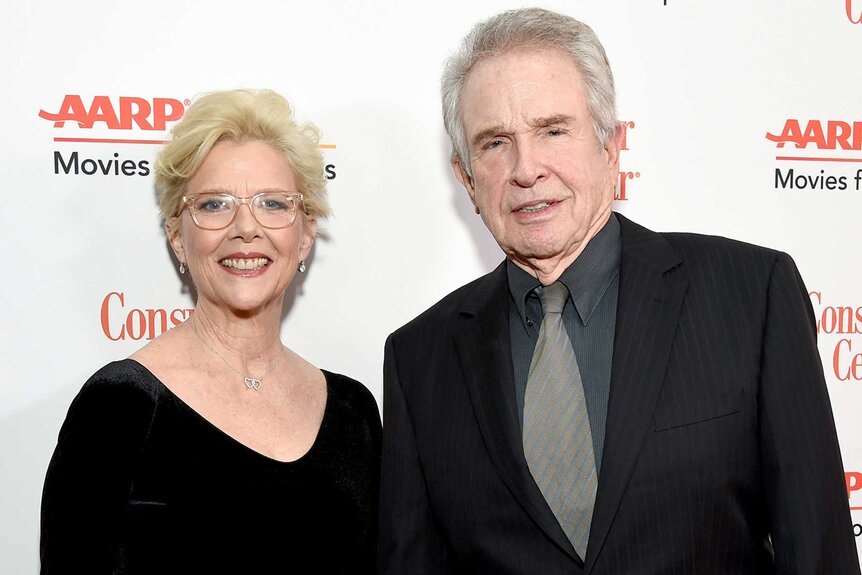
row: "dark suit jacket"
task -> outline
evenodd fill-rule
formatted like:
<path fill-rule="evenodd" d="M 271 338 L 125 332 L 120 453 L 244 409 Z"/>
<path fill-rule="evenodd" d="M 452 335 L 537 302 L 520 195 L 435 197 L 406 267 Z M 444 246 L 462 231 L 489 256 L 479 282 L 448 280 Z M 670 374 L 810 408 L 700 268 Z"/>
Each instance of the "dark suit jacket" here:
<path fill-rule="evenodd" d="M 832 413 L 816 343 L 811 301 L 793 262 L 786 254 L 721 238 L 684 234 L 657 234 L 620 217 L 622 247 L 616 333 L 603 461 L 585 562 L 576 555 L 530 475 L 523 453 L 515 403 L 508 320 L 509 297 L 504 266 L 459 289 L 391 335 L 386 344 L 384 395 L 384 447 L 379 548 L 381 573 L 404 575 L 456 573 L 487 574 L 762 574 L 766 573 L 859 574 L 859 570 Z"/>

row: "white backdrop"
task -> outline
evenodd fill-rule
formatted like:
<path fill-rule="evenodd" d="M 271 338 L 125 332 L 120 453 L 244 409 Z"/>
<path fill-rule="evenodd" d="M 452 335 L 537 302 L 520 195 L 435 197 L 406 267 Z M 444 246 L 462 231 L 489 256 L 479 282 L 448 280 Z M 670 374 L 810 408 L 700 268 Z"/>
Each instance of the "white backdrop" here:
<path fill-rule="evenodd" d="M 326 223 L 283 325 L 283 342 L 317 365 L 361 379 L 381 400 L 384 337 L 456 287 L 493 268 L 503 257 L 448 169 L 448 147 L 439 112 L 438 87 L 442 62 L 474 22 L 519 2 L 483 0 L 413 4 L 393 1 L 267 2 L 50 2 L 42 0 L 7 5 L 0 20 L 0 121 L 0 176 L 4 203 L 0 217 L 6 263 L 0 290 L 4 312 L 0 347 L 0 573 L 35 573 L 38 569 L 39 501 L 44 474 L 69 402 L 87 377 L 106 362 L 129 355 L 140 346 L 141 320 L 163 312 L 180 318 L 193 303 L 173 265 L 157 215 L 151 170 L 157 144 L 61 140 L 57 139 L 160 140 L 168 135 L 155 124 L 204 91 L 237 87 L 269 87 L 287 96 L 301 119 L 314 121 L 323 133 L 335 217 Z M 702 2 L 675 0 L 547 1 L 543 4 L 591 23 L 605 45 L 617 79 L 620 117 L 630 123 L 621 168 L 626 187 L 617 209 L 652 229 L 715 233 L 781 249 L 793 255 L 811 292 L 821 327 L 820 344 L 841 442 L 857 540 L 862 542 L 862 354 L 862 271 L 858 254 L 862 192 L 855 177 L 862 166 L 862 77 L 857 66 L 862 44 L 862 0 L 790 0 Z M 72 119 L 57 127 L 55 114 L 74 115 L 91 113 L 92 128 L 82 128 Z"/>

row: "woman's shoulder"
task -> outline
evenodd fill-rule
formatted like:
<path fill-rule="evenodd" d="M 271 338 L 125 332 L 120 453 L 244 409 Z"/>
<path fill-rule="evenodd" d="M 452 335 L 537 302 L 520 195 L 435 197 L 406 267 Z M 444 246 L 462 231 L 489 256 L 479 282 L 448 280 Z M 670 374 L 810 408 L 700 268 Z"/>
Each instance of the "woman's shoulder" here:
<path fill-rule="evenodd" d="M 373 461 L 369 465 L 378 468 L 382 438 L 382 425 L 377 403 L 372 393 L 361 383 L 349 377 L 335 373 L 321 370 L 326 378 L 328 395 L 325 413 L 320 433 L 329 439 L 320 445 L 329 445 L 327 449 L 339 454 L 347 460 L 354 461 L 358 458 L 367 461 Z M 348 458 L 345 453 L 351 454 Z"/>
<path fill-rule="evenodd" d="M 380 426 L 380 416 L 377 403 L 371 391 L 361 383 L 354 379 L 344 375 L 332 372 L 321 370 L 325 376 L 329 395 L 327 401 L 357 414 L 367 421 L 372 421 L 376 426 Z"/>
<path fill-rule="evenodd" d="M 327 384 L 330 393 L 335 395 L 339 400 L 347 402 L 363 409 L 373 409 L 377 412 L 377 403 L 371 391 L 364 385 L 358 381 L 348 376 L 332 372 L 325 370 L 321 370 L 325 377 Z"/>
<path fill-rule="evenodd" d="M 162 385 L 144 366 L 130 359 L 126 359 L 109 363 L 97 371 L 87 380 L 70 405 L 64 428 L 77 427 L 107 426 L 116 430 L 143 425 L 148 425 L 156 408 Z"/>
<path fill-rule="evenodd" d="M 107 364 L 90 377 L 71 403 L 58 435 L 58 443 L 49 470 L 50 478 L 68 477 L 77 473 L 74 469 L 80 468 L 84 470 L 103 469 L 108 463 L 116 469 L 123 469 L 133 455 L 147 441 L 158 405 L 160 383 L 141 365 L 131 360 L 123 360 Z"/>
<path fill-rule="evenodd" d="M 156 401 L 162 386 L 161 382 L 143 365 L 131 359 L 125 359 L 112 362 L 99 369 L 86 381 L 78 395 L 77 399 L 110 399 L 114 401 L 151 403 Z"/>

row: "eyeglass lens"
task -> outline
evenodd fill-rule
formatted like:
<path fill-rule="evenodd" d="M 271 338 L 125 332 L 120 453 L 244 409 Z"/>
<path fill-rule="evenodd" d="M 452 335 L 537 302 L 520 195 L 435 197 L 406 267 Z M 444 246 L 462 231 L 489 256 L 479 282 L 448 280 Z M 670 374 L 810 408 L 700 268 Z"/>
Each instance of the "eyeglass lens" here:
<path fill-rule="evenodd" d="M 191 204 L 192 215 L 196 224 L 205 229 L 220 229 L 230 225 L 234 218 L 239 204 L 235 198 L 228 194 L 203 194 L 194 198 Z M 251 209 L 254 216 L 260 225 L 270 228 L 278 228 L 290 226 L 294 221 L 296 214 L 296 203 L 293 197 L 284 193 L 265 193 L 256 195 L 251 202 Z"/>

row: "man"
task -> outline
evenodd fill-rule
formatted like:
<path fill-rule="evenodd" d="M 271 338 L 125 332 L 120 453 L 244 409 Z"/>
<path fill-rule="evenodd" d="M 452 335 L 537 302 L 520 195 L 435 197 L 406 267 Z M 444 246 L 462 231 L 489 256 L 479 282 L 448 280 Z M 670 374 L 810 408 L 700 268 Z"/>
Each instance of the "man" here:
<path fill-rule="evenodd" d="M 390 336 L 386 345 L 384 396 L 384 455 L 380 527 L 380 572 L 390 574 L 636 574 L 859 573 L 834 424 L 816 344 L 811 304 L 794 264 L 786 254 L 716 237 L 654 233 L 612 212 L 622 135 L 615 117 L 613 80 L 604 50 L 590 28 L 571 18 L 539 9 L 510 11 L 477 25 L 448 65 L 443 80 L 444 121 L 453 144 L 452 168 L 507 258 L 495 271 L 463 287 Z"/>

